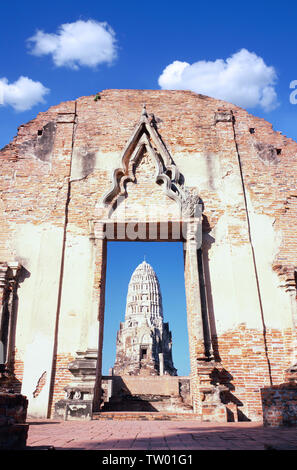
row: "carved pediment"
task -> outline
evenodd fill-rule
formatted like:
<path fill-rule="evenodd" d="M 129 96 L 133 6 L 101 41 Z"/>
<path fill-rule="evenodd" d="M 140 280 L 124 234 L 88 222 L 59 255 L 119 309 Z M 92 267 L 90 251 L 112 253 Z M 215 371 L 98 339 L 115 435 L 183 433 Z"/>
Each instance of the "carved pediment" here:
<path fill-rule="evenodd" d="M 113 179 L 112 186 L 102 199 L 103 207 L 111 209 L 116 206 L 119 196 L 127 197 L 128 193 L 127 189 L 128 183 L 132 183 L 137 184 L 144 180 L 152 179 L 153 182 L 161 186 L 167 196 L 178 204 L 181 216 L 186 218 L 195 216 L 195 212 L 196 208 L 199 203 L 199 197 L 194 187 L 189 190 L 184 185 L 184 178 L 175 164 L 158 131 L 156 121 L 153 115 L 150 119 L 146 111 L 146 107 L 144 104 L 140 120 L 125 148 L 121 160 L 121 167 L 115 169 L 113 173 Z"/>
<path fill-rule="evenodd" d="M 158 132 L 154 118 L 150 120 L 144 104 L 140 121 L 127 144 L 121 160 L 122 166 L 114 171 L 112 188 L 103 196 L 103 203 L 106 207 L 113 202 L 117 196 L 126 194 L 126 187 L 128 182 L 132 182 L 136 183 L 136 170 L 143 158 L 145 156 L 154 162 L 155 170 L 153 177 L 156 183 L 161 185 L 164 184 L 165 191 L 168 196 L 180 204 L 181 202 L 183 190 L 182 185 L 183 178 L 171 157 Z"/>

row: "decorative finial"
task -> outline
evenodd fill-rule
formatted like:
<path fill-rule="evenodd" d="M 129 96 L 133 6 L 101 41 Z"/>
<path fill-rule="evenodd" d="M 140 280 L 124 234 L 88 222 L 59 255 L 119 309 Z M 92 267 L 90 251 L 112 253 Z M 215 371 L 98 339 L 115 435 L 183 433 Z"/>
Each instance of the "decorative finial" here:
<path fill-rule="evenodd" d="M 146 105 L 144 102 L 142 112 L 142 116 L 144 116 L 148 117 L 146 109 Z"/>

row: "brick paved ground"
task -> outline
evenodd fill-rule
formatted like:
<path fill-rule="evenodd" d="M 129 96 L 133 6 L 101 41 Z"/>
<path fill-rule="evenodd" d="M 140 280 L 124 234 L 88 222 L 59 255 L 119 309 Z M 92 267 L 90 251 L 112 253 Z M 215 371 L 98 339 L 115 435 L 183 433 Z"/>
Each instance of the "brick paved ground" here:
<path fill-rule="evenodd" d="M 27 443 L 28 450 L 41 450 L 51 446 L 58 450 L 62 449 L 77 450 L 200 450 L 264 450 L 272 447 L 278 450 L 297 450 L 297 428 L 264 428 L 261 424 L 246 422 L 222 424 L 218 423 L 202 423 L 195 421 L 117 421 L 95 420 L 86 422 L 42 420 L 28 420 L 30 424 Z"/>

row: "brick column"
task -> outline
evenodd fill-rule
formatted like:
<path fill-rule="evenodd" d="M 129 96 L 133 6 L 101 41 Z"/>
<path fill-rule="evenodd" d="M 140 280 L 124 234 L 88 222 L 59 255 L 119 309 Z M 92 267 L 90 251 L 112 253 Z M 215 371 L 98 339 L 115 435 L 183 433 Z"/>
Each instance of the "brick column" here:
<path fill-rule="evenodd" d="M 8 280 L 9 286 L 8 303 L 9 315 L 8 336 L 7 347 L 6 362 L 9 369 L 13 364 L 13 354 L 15 346 L 15 340 L 16 320 L 15 303 L 15 299 L 17 294 L 18 284 L 18 278 L 21 266 L 18 262 L 8 262 Z"/>
<path fill-rule="evenodd" d="M 190 353 L 191 381 L 191 390 L 193 405 L 193 411 L 198 414 L 201 410 L 201 406 L 199 388 L 199 381 L 197 365 L 197 361 L 203 361 L 207 360 L 205 346 L 201 303 L 199 277 L 197 251 L 199 248 L 197 241 L 197 234 L 199 227 L 197 221 L 194 220 L 187 223 L 187 236 L 184 245 L 184 259 L 185 281 L 187 312 L 187 317 Z"/>
<path fill-rule="evenodd" d="M 20 266 L 18 262 L 14 262 L 10 263 L 1 263 L 0 266 L 0 340 L 5 343 L 1 345 L 1 353 L 5 354 L 5 362 L 6 364 L 10 363 L 14 347 L 15 321 L 13 307 L 14 309 L 13 302 L 17 287 L 17 277 Z M 8 323 L 6 332 L 2 332 L 4 307 L 5 307 L 5 311 L 8 316 Z M 4 358 L 0 357 L 1 361 Z M 4 333 L 5 338 L 2 337 Z M 3 350 L 4 346 L 6 351 Z"/>
<path fill-rule="evenodd" d="M 184 245 L 185 280 L 186 294 L 188 327 L 189 331 L 189 335 L 191 335 L 195 343 L 195 354 L 193 360 L 195 356 L 195 361 L 198 359 L 206 359 L 204 337 L 200 291 L 199 276 L 197 250 L 200 248 L 197 244 L 196 234 L 198 229 L 198 224 L 195 222 L 189 222 L 187 229 L 187 239 Z"/>
<path fill-rule="evenodd" d="M 0 326 L 1 328 L 1 323 L 2 307 L 4 296 L 5 289 L 7 286 L 8 282 L 7 275 L 8 267 L 7 263 L 0 263 Z"/>
<path fill-rule="evenodd" d="M 103 339 L 104 325 L 105 293 L 106 272 L 107 252 L 107 242 L 104 230 L 104 223 L 96 222 L 94 230 L 94 272 L 93 295 L 93 320 L 90 325 L 90 328 L 96 328 L 96 330 L 99 334 L 97 345 L 98 350 L 94 396 L 93 405 L 93 411 L 99 411 L 101 395 L 102 360 Z M 93 336 L 90 329 L 91 337 Z"/>
<path fill-rule="evenodd" d="M 2 325 L 3 307 L 3 303 L 5 296 L 5 291 L 7 287 L 8 282 L 7 277 L 7 272 L 8 268 L 7 263 L 0 263 L 0 342 L 2 339 Z M 4 363 L 4 356 L 5 352 L 4 350 L 4 346 L 1 342 L 0 345 L 0 363 Z"/>
<path fill-rule="evenodd" d="M 292 356 L 291 360 L 292 364 L 296 365 L 297 363 L 297 307 L 296 288 L 295 279 L 293 275 L 291 278 L 287 279 L 286 283 L 285 284 L 285 288 L 286 292 L 288 292 L 290 296 L 291 309 L 292 315 L 292 321 L 293 327 Z"/>

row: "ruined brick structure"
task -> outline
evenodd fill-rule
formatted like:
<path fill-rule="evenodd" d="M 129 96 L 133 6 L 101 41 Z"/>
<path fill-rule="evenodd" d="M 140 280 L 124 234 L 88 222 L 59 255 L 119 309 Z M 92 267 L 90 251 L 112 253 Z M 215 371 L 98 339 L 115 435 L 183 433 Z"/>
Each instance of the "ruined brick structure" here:
<path fill-rule="evenodd" d="M 168 323 L 163 323 L 163 316 L 162 297 L 159 282 L 155 272 L 151 266 L 144 260 L 134 271 L 130 280 L 128 289 L 125 321 L 120 323 L 120 328 L 117 335 L 116 350 L 116 358 L 113 370 L 113 375 L 161 375 L 166 374 L 173 375 L 177 375 L 172 360 L 172 337 Z"/>
<path fill-rule="evenodd" d="M 29 426 L 26 422 L 26 415 L 28 402 L 27 399 L 20 394 L 4 393 L 0 393 L 0 451 L 5 450 L 25 450 Z"/>
<path fill-rule="evenodd" d="M 68 364 L 77 361 L 77 351 L 85 359 L 96 352 L 94 376 L 94 410 L 99 409 L 100 393 L 107 249 L 109 240 L 171 240 L 184 242 L 185 284 L 191 370 L 191 398 L 195 415 L 201 419 L 225 419 L 224 416 L 258 421 L 262 419 L 261 389 L 284 383 L 286 371 L 297 362 L 296 335 L 297 317 L 296 304 L 297 202 L 296 178 L 297 164 L 297 143 L 273 130 L 271 124 L 231 104 L 187 91 L 135 90 L 104 90 L 95 101 L 94 96 L 84 97 L 51 108 L 20 128 L 14 140 L 0 151 L 0 226 L 0 259 L 1 339 L 3 343 L 10 387 L 28 397 L 28 416 L 46 417 L 51 415 L 56 402 L 64 397 L 64 389 L 74 379 Z"/>

